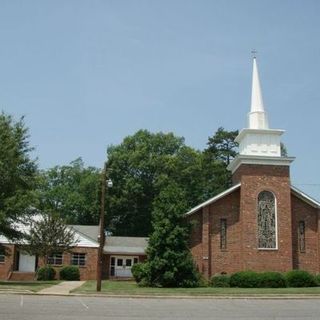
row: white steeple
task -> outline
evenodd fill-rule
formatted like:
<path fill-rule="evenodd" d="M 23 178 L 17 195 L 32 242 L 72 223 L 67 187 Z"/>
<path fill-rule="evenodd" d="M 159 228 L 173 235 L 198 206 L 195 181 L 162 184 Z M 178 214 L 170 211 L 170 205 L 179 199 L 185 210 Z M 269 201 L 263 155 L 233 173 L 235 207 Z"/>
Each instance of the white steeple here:
<path fill-rule="evenodd" d="M 251 108 L 250 112 L 248 116 L 248 127 L 251 129 L 268 129 L 269 127 L 268 122 L 267 115 L 264 109 L 261 86 L 260 83 L 258 70 L 257 66 L 256 57 L 253 57 L 253 68 L 252 83 L 251 104 Z"/>
<path fill-rule="evenodd" d="M 270 129 L 269 127 L 267 115 L 265 111 L 264 106 L 256 59 L 254 56 L 253 61 L 252 92 L 251 95 L 251 108 L 248 117 L 248 127 L 241 130 L 235 141 L 239 143 L 239 155 L 229 164 L 228 169 L 233 172 L 242 164 L 247 163 L 245 164 L 282 165 L 288 165 L 292 162 L 294 158 L 286 158 L 281 156 L 281 143 L 280 138 L 284 131 L 279 129 Z"/>

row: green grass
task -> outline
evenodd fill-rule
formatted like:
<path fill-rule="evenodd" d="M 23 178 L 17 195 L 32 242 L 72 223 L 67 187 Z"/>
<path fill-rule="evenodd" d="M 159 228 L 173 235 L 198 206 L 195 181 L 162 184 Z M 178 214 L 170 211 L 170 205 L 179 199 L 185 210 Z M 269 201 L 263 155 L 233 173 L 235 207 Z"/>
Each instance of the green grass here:
<path fill-rule="evenodd" d="M 190 296 L 203 295 L 201 296 L 210 295 L 247 295 L 245 296 L 254 295 L 269 295 L 312 294 L 320 294 L 320 287 L 300 288 L 223 288 L 204 287 L 196 288 L 156 288 L 140 287 L 133 281 L 102 281 L 102 289 L 101 293 L 107 295 L 147 295 L 151 296 L 155 295 L 168 296 Z M 84 294 L 96 293 L 96 281 L 88 281 L 80 287 L 72 291 L 75 293 L 86 293 Z"/>
<path fill-rule="evenodd" d="M 43 289 L 59 283 L 62 281 L 0 281 L 0 292 L 3 291 L 16 291 L 20 292 L 20 291 L 24 292 L 27 291 L 36 292 Z"/>

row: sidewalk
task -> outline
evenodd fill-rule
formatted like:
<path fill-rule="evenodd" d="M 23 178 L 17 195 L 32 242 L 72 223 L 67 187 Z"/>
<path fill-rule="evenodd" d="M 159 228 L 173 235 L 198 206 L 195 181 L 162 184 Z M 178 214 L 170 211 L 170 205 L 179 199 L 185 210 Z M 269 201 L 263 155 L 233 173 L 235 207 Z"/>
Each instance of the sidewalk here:
<path fill-rule="evenodd" d="M 65 295 L 69 294 L 70 291 L 79 287 L 85 283 L 85 281 L 65 281 L 55 285 L 54 285 L 48 288 L 43 289 L 39 291 L 38 290 L 38 294 L 42 294 L 51 295 L 49 294 L 57 295 L 62 294 L 60 295 Z"/>

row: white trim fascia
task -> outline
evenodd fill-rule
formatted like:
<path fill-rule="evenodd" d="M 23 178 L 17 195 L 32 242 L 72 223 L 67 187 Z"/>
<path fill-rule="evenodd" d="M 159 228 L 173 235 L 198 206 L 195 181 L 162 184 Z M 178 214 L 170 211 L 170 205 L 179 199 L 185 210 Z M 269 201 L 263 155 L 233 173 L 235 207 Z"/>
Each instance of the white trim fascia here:
<path fill-rule="evenodd" d="M 228 166 L 227 169 L 233 173 L 238 169 L 241 164 L 266 165 L 288 166 L 294 161 L 295 157 L 272 157 L 268 156 L 246 155 L 237 155 L 233 160 Z"/>
<path fill-rule="evenodd" d="M 69 229 L 73 229 L 71 230 L 74 231 L 75 234 L 84 238 L 93 243 L 95 245 L 92 247 L 96 247 L 96 244 L 99 248 L 99 243 L 100 242 L 96 241 L 82 232 L 77 230 L 71 226 L 68 226 Z"/>
<path fill-rule="evenodd" d="M 241 185 L 241 183 L 239 183 L 235 185 L 219 194 L 200 204 L 190 210 L 186 213 L 185 212 L 185 216 L 189 215 L 206 206 L 222 198 L 231 193 L 235 190 L 239 188 Z"/>
<path fill-rule="evenodd" d="M 279 135 L 279 136 L 283 134 L 285 131 L 286 130 L 278 129 L 257 129 L 245 128 L 241 130 L 238 135 L 235 139 L 235 142 L 239 142 L 244 138 L 242 137 L 248 133 L 257 134 L 264 134 Z"/>
<path fill-rule="evenodd" d="M 316 200 L 309 196 L 305 193 L 300 190 L 292 185 L 291 184 L 291 189 L 296 196 L 300 199 L 308 203 L 315 208 L 320 209 L 320 202 Z"/>

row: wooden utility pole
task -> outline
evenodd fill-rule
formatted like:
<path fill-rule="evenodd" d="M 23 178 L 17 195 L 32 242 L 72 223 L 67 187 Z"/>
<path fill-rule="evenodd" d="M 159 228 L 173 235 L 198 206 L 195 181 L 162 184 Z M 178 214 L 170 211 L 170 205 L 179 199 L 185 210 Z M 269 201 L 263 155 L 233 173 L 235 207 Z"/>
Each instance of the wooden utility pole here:
<path fill-rule="evenodd" d="M 107 174 L 107 163 L 105 162 L 101 177 L 101 197 L 100 218 L 99 247 L 98 254 L 97 275 L 97 285 L 96 289 L 97 291 L 101 291 L 102 272 L 103 258 L 103 250 L 105 242 L 105 232 L 104 228 L 105 222 L 105 196 L 106 192 Z"/>

